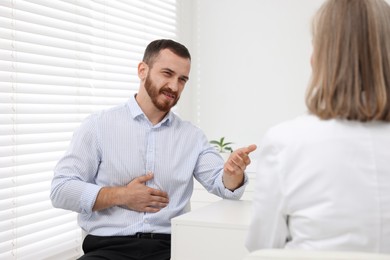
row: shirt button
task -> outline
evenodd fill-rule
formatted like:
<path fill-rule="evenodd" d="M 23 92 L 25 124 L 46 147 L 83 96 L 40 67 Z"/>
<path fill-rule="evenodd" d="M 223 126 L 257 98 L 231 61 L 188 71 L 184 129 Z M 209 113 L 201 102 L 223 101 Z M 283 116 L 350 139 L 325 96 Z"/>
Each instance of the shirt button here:
<path fill-rule="evenodd" d="M 146 220 L 145 218 L 144 223 L 148 223 L 149 222 L 147 218 Z"/>

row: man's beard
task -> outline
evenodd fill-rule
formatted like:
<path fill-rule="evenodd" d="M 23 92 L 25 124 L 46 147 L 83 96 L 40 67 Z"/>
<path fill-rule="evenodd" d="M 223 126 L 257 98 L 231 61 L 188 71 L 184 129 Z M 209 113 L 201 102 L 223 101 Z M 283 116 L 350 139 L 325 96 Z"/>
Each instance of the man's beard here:
<path fill-rule="evenodd" d="M 164 87 L 158 90 L 156 86 L 155 86 L 150 78 L 150 75 L 148 74 L 145 80 L 145 84 L 144 85 L 146 90 L 152 101 L 152 102 L 156 108 L 160 110 L 160 111 L 167 112 L 174 106 L 175 106 L 179 99 L 178 93 L 171 90 L 170 88 Z M 161 102 L 158 101 L 159 94 L 164 95 L 163 92 L 169 93 L 175 96 L 176 97 L 172 104 L 169 100 L 165 100 Z"/>

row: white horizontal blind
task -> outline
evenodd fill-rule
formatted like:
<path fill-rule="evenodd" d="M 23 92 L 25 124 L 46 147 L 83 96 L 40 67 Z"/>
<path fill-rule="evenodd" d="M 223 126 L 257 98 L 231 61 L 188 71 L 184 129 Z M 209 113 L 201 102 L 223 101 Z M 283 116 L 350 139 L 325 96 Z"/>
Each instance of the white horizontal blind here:
<path fill-rule="evenodd" d="M 53 168 L 66 148 L 74 130 L 88 114 L 126 101 L 138 88 L 137 66 L 142 57 L 145 46 L 152 40 L 160 38 L 177 38 L 177 11 L 176 0 L 0 0 L 0 259 L 73 259 L 80 255 L 81 232 L 76 222 L 76 214 L 66 211 L 52 208 L 49 198 L 50 185 L 53 174 Z"/>

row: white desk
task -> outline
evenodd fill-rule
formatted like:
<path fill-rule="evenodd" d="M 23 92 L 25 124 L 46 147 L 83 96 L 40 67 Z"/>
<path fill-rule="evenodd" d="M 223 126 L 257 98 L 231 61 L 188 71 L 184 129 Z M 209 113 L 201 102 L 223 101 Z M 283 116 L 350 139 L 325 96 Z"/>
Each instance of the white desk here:
<path fill-rule="evenodd" d="M 192 211 L 188 213 L 172 219 L 172 245 L 171 260 L 198 260 L 202 259 L 209 260 L 239 260 L 244 258 L 248 253 L 244 245 L 249 224 L 251 203 L 250 201 L 219 200 L 207 206 Z"/>

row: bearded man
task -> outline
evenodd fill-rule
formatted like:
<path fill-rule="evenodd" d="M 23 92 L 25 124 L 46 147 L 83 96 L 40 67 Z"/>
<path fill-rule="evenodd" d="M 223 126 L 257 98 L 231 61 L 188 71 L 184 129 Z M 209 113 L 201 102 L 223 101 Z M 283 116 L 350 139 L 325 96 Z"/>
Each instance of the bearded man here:
<path fill-rule="evenodd" d="M 178 101 L 186 83 L 189 79 L 191 57 L 187 48 L 181 44 L 172 40 L 163 39 L 151 42 L 146 48 L 143 60 L 138 66 L 138 75 L 140 79 L 139 92 L 125 103 L 110 109 L 96 113 L 88 117 L 75 132 L 67 152 L 58 163 L 54 171 L 51 193 L 53 206 L 77 212 L 79 225 L 87 235 L 83 243 L 84 255 L 79 259 L 122 259 L 169 260 L 171 245 L 171 219 L 187 212 L 193 190 L 194 177 L 210 192 L 226 199 L 238 199 L 242 196 L 247 180 L 244 170 L 250 162 L 248 154 L 257 148 L 253 145 L 234 151 L 225 164 L 222 158 L 210 144 L 201 130 L 190 123 L 181 119 L 170 110 Z"/>

